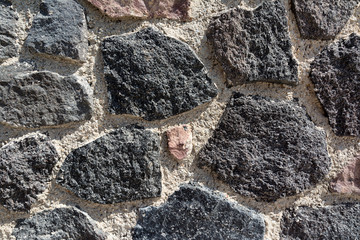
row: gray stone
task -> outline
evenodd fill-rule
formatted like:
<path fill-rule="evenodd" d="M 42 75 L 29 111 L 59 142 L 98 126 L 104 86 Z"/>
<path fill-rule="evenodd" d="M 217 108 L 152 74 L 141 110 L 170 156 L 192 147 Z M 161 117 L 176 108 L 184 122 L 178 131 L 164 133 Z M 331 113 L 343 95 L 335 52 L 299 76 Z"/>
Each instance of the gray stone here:
<path fill-rule="evenodd" d="M 122 127 L 90 143 L 71 152 L 65 160 L 57 177 L 57 183 L 68 189 L 81 198 L 95 202 L 105 204 L 143 199 L 155 197 L 159 197 L 161 193 L 161 175 L 159 159 L 159 136 L 151 131 L 135 125 Z"/>
<path fill-rule="evenodd" d="M 11 6 L 11 2 L 7 1 L 0 1 L 0 62 L 1 62 L 9 58 L 17 56 L 17 43 L 16 45 L 17 34 L 15 30 L 18 28 L 17 24 L 18 16 Z"/>
<path fill-rule="evenodd" d="M 292 9 L 295 15 L 301 36 L 306 39 L 327 40 L 333 39 L 343 28 L 350 17 L 354 8 L 359 2 L 359 0 L 292 0 Z"/>
<path fill-rule="evenodd" d="M 95 222 L 91 219 L 89 215 L 75 208 L 55 208 L 57 209 L 44 211 L 40 212 L 28 219 L 22 219 L 18 220 L 12 235 L 16 237 L 17 240 L 68 240 L 106 240 L 106 234 L 97 228 Z"/>
<path fill-rule="evenodd" d="M 264 240 L 265 225 L 263 218 L 256 212 L 236 204 L 225 199 L 223 195 L 217 194 L 206 188 L 193 184 L 187 184 L 181 186 L 179 190 L 169 197 L 168 201 L 164 204 L 158 207 L 148 207 L 139 210 L 141 215 L 133 231 L 133 239 L 136 240 L 162 240 L 169 239 L 176 240 L 189 239 L 208 240 L 212 239 L 235 240 Z"/>
<path fill-rule="evenodd" d="M 88 45 L 87 38 L 87 26 L 84 11 L 81 5 L 74 0 L 44 0 L 40 5 L 40 12 L 35 17 L 24 45 L 29 48 L 30 52 L 49 55 L 65 59 L 70 59 L 78 61 L 85 61 L 86 59 Z"/>
<path fill-rule="evenodd" d="M 317 129 L 303 108 L 294 102 L 264 98 L 259 96 L 245 96 L 235 91 L 229 102 L 217 128 L 208 142 L 200 152 L 198 162 L 199 166 L 208 168 L 216 174 L 218 178 L 231 186 L 237 192 L 243 195 L 254 197 L 258 200 L 274 201 L 281 197 L 294 195 L 317 184 L 328 172 L 331 165 L 331 161 L 327 154 L 326 137 L 324 132 Z"/>
<path fill-rule="evenodd" d="M 298 72 L 297 68 L 298 64 L 292 54 L 292 47 L 289 35 L 286 12 L 282 2 L 278 1 L 265 1 L 259 6 L 252 11 L 238 8 L 230 10 L 213 19 L 208 29 L 207 37 L 214 49 L 215 56 L 222 66 L 227 76 L 227 83 L 229 86 L 238 85 L 246 83 L 263 82 L 281 83 L 285 84 L 294 85 L 298 84 Z"/>
<path fill-rule="evenodd" d="M 51 72 L 43 71 L 41 72 L 34 72 L 23 74 L 18 74 L 6 73 L 0 77 L 0 123 L 5 123 L 17 126 L 33 127 L 50 126 L 91 119 L 91 110 L 92 96 L 91 89 L 86 81 L 76 76 L 62 76 Z"/>
<path fill-rule="evenodd" d="M 354 136 L 360 136 L 360 49 L 360 36 L 352 33 L 348 39 L 341 39 L 325 48 L 315 59 L 311 64 L 310 78 L 314 84 L 316 94 L 329 118 L 329 123 L 336 135 L 343 136 L 347 135 Z"/>
<path fill-rule="evenodd" d="M 37 199 L 37 195 L 41 193 L 46 189 L 47 185 L 51 179 L 52 170 L 58 160 L 58 155 L 56 150 L 47 137 L 41 134 L 31 134 L 20 140 L 13 141 L 0 148 L 0 204 L 6 208 L 15 211 L 29 211 L 31 206 Z"/>
<path fill-rule="evenodd" d="M 107 84 L 109 101 L 109 112 L 115 114 L 130 114 L 141 117 L 147 120 L 157 120 L 166 118 L 192 109 L 204 103 L 208 102 L 217 95 L 217 90 L 209 77 L 207 76 L 203 65 L 192 50 L 187 45 L 180 41 L 162 34 L 151 28 L 147 28 L 133 34 L 120 36 L 115 36 L 105 39 L 102 44 L 102 50 L 104 62 L 104 71 Z"/>
<path fill-rule="evenodd" d="M 334 205 L 318 208 L 313 208 L 305 206 L 299 207 L 296 209 L 288 209 L 284 212 L 281 224 L 282 234 L 281 239 L 292 240 L 354 240 L 359 239 L 360 233 L 360 214 L 359 216 L 360 208 L 360 203 L 344 203 L 342 204 Z"/>

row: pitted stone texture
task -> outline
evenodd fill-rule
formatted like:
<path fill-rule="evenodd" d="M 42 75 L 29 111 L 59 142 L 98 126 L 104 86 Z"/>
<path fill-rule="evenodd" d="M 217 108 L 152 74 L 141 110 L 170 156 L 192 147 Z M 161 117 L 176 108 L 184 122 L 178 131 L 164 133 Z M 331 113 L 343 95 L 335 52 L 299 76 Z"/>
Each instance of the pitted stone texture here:
<path fill-rule="evenodd" d="M 109 112 L 115 114 L 130 114 L 141 117 L 147 120 L 157 120 L 167 118 L 171 116 L 185 112 L 209 101 L 217 95 L 217 90 L 211 80 L 207 75 L 203 65 L 189 46 L 182 42 L 173 38 L 165 36 L 151 28 L 147 28 L 138 32 L 128 35 L 110 37 L 105 39 L 102 44 L 102 50 L 104 62 L 104 72 L 107 83 L 109 102 Z"/>
<path fill-rule="evenodd" d="M 56 150 L 47 137 L 41 134 L 32 134 L 20 140 L 13 141 L 0 148 L 0 203 L 6 208 L 15 211 L 29 211 L 31 206 L 37 200 L 37 195 L 41 193 L 45 190 L 48 183 L 51 179 L 52 170 L 58 160 L 58 155 Z"/>
<path fill-rule="evenodd" d="M 360 36 L 353 34 L 349 38 L 340 40 L 326 47 L 315 59 L 311 64 L 310 78 L 314 84 L 316 93 L 329 118 L 329 123 L 336 135 L 343 136 L 347 135 L 354 136 L 360 136 L 360 49 Z"/>
<path fill-rule="evenodd" d="M 217 174 L 218 178 L 228 184 L 237 192 L 243 195 L 254 197 L 258 200 L 274 201 L 281 197 L 294 195 L 318 183 L 328 172 L 332 161 L 328 156 L 324 132 L 316 129 L 314 124 L 310 119 L 304 109 L 294 102 L 264 98 L 259 96 L 244 96 L 236 91 L 229 102 L 217 128 L 208 142 L 199 154 L 198 166 L 207 167 Z"/>
<path fill-rule="evenodd" d="M 87 26 L 84 11 L 81 5 L 74 0 L 44 0 L 40 5 L 40 12 L 35 17 L 27 38 L 25 42 L 25 46 L 28 47 L 31 52 L 36 53 L 49 55 L 65 59 L 69 59 L 77 61 L 85 61 L 86 59 L 88 45 L 87 36 Z"/>
<path fill-rule="evenodd" d="M 68 189 L 81 198 L 95 202 L 105 204 L 143 199 L 155 197 L 159 197 L 161 193 L 161 175 L 159 159 L 159 136 L 151 131 L 135 125 L 131 125 L 126 127 L 122 127 L 90 143 L 71 152 L 67 157 L 57 177 L 57 183 Z"/>
<path fill-rule="evenodd" d="M 168 146 L 169 152 L 178 160 L 182 160 L 191 152 L 192 148 L 192 136 L 191 127 L 188 125 L 181 125 L 183 126 L 178 126 L 170 129 L 165 133 L 167 134 Z"/>
<path fill-rule="evenodd" d="M 292 0 L 292 9 L 295 15 L 301 36 L 306 39 L 327 40 L 333 39 L 343 28 L 350 17 L 354 8 L 359 2 L 359 0 Z"/>
<path fill-rule="evenodd" d="M 17 24 L 18 16 L 11 6 L 11 2 L 2 0 L 0 2 L 0 63 L 5 60 L 9 58 L 17 56 L 17 46 L 16 42 L 17 36 L 16 29 L 18 28 Z"/>
<path fill-rule="evenodd" d="M 263 218 L 254 211 L 228 201 L 221 195 L 213 192 L 206 188 L 193 184 L 181 185 L 179 190 L 169 197 L 166 203 L 158 207 L 149 207 L 140 209 L 141 216 L 133 230 L 133 240 L 146 240 L 150 239 L 154 240 L 167 239 L 200 239 L 204 240 L 213 239 L 236 240 L 240 239 L 245 240 L 262 240 L 264 237 L 265 226 Z"/>
<path fill-rule="evenodd" d="M 10 75 L 0 76 L 0 122 L 10 124 L 17 126 L 33 127 L 50 126 L 91 119 L 91 113 L 92 95 L 90 86 L 86 81 L 76 76 L 62 76 L 51 72 L 43 71 L 41 72 L 35 72 L 24 74 L 19 74 L 15 76 Z"/>
<path fill-rule="evenodd" d="M 281 239 L 286 240 L 342 240 L 359 239 L 360 233 L 360 224 L 359 226 L 360 217 L 359 213 L 360 209 L 360 204 L 356 203 L 342 203 L 344 204 L 332 205 L 320 208 L 313 208 L 305 206 L 294 209 L 289 209 L 284 212 L 282 222 L 281 221 L 282 234 Z"/>
<path fill-rule="evenodd" d="M 331 182 L 330 186 L 330 190 L 334 191 L 335 192 L 347 194 L 353 194 L 360 195 L 360 156 L 358 156 L 356 160 L 350 163 L 345 167 L 343 171 L 339 173 L 335 179 Z"/>
<path fill-rule="evenodd" d="M 150 18 L 166 18 L 185 21 L 190 19 L 189 14 L 190 0 L 135 0 L 129 1 L 107 0 L 87 0 L 92 4 L 109 17 L 117 19 L 132 18 L 139 18 L 143 19 Z"/>
<path fill-rule="evenodd" d="M 286 13 L 285 9 L 280 0 L 276 1 L 265 1 L 262 5 L 251 11 L 238 8 L 228 11 L 213 19 L 210 25 L 207 33 L 207 37 L 214 47 L 215 56 L 221 64 L 227 76 L 227 83 L 229 86 L 247 83 L 264 82 L 282 83 L 292 85 L 298 84 L 297 68 L 298 64 L 292 54 L 290 38 L 289 37 Z"/>
<path fill-rule="evenodd" d="M 105 240 L 107 235 L 97 228 L 95 222 L 91 219 L 89 215 L 75 208 L 55 208 L 57 209 L 44 211 L 37 214 L 28 219 L 19 219 L 13 231 L 12 235 L 16 237 L 17 240 L 61 240 L 65 239 L 72 240 Z"/>

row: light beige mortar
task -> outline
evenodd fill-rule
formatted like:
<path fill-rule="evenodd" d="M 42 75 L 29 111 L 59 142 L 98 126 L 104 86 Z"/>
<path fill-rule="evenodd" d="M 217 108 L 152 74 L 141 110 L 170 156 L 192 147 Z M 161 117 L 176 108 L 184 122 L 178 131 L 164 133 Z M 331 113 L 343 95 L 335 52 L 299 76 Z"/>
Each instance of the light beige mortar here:
<path fill-rule="evenodd" d="M 89 31 L 88 37 L 90 45 L 87 62 L 82 65 L 76 65 L 47 58 L 33 56 L 22 48 L 20 59 L 34 60 L 40 69 L 49 70 L 65 75 L 75 73 L 85 78 L 94 90 L 94 113 L 91 121 L 64 125 L 58 127 L 34 129 L 14 128 L 7 126 L 0 126 L 0 145 L 31 132 L 38 131 L 49 135 L 61 156 L 61 160 L 52 173 L 54 178 L 65 157 L 70 151 L 91 141 L 120 126 L 136 122 L 159 133 L 161 137 L 161 160 L 163 179 L 163 189 L 161 197 L 148 200 L 106 205 L 96 204 L 79 199 L 73 194 L 59 186 L 53 180 L 49 185 L 48 190 L 41 194 L 37 203 L 33 205 L 30 213 L 15 213 L 0 206 L 0 239 L 14 239 L 11 235 L 16 219 L 28 217 L 46 209 L 76 205 L 88 213 L 97 223 L 99 227 L 109 234 L 108 239 L 131 239 L 131 230 L 137 222 L 138 208 L 150 205 L 157 206 L 165 202 L 168 196 L 178 189 L 179 184 L 193 180 L 213 189 L 225 193 L 229 199 L 242 205 L 256 209 L 263 215 L 266 223 L 266 239 L 273 240 L 279 239 L 281 216 L 286 207 L 303 205 L 320 206 L 343 201 L 359 201 L 360 198 L 332 194 L 328 192 L 328 183 L 356 154 L 360 154 L 360 139 L 353 137 L 336 137 L 332 131 L 322 108 L 314 92 L 314 87 L 308 77 L 310 63 L 323 47 L 333 41 L 318 41 L 301 39 L 293 14 L 290 10 L 289 0 L 284 0 L 288 14 L 290 35 L 293 46 L 293 52 L 299 63 L 300 84 L 296 87 L 275 84 L 259 83 L 227 89 L 224 84 L 225 78 L 219 63 L 214 60 L 211 48 L 206 42 L 205 32 L 212 17 L 230 8 L 238 6 L 249 9 L 256 7 L 263 0 L 192 0 L 191 8 L 193 20 L 185 23 L 163 19 L 159 20 L 141 21 L 137 20 L 113 21 L 104 16 L 84 0 L 78 0 L 86 9 Z M 327 135 L 328 150 L 333 164 L 330 172 L 326 178 L 315 187 L 295 196 L 281 199 L 273 203 L 257 202 L 234 193 L 227 185 L 217 180 L 211 173 L 196 167 L 195 156 L 208 140 L 217 124 L 231 93 L 236 88 L 246 95 L 255 94 L 290 100 L 295 97 L 300 99 L 300 103 L 305 106 L 308 113 L 319 129 L 323 129 Z M 164 33 L 179 39 L 189 44 L 204 63 L 211 77 L 219 88 L 219 96 L 212 102 L 180 115 L 161 121 L 148 122 L 132 116 L 111 116 L 106 111 L 106 90 L 102 72 L 102 63 L 99 45 L 103 37 L 134 32 L 149 25 L 156 27 Z M 193 130 L 193 152 L 180 164 L 167 153 L 164 131 L 173 126 L 185 123 L 190 124 Z M 12 0 L 13 4 L 20 16 L 18 32 L 20 46 L 25 39 L 33 18 L 38 11 L 40 0 Z M 359 5 L 345 27 L 335 39 L 348 36 L 352 32 L 360 34 L 360 7 Z M 18 59 L 10 59 L 4 64 L 10 64 Z"/>

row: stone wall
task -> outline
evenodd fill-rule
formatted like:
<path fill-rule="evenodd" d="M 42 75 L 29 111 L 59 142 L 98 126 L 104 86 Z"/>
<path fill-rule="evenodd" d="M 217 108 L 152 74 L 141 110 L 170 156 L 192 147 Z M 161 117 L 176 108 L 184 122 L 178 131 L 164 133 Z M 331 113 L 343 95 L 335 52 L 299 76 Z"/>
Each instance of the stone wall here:
<path fill-rule="evenodd" d="M 359 216 L 360 170 L 360 7 L 358 0 L 276 0 L 170 0 L 162 1 L 68 0 L 0 0 L 0 239 L 293 239 L 357 239 L 360 234 Z"/>

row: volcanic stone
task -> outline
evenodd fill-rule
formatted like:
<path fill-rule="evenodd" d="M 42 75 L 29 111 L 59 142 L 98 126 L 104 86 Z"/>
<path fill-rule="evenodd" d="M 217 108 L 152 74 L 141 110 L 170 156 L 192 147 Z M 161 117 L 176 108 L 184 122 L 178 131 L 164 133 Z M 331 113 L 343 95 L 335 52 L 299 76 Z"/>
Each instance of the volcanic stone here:
<path fill-rule="evenodd" d="M 257 82 L 265 82 L 282 83 L 292 85 L 298 84 L 297 67 L 298 65 L 292 54 L 290 38 L 289 37 L 286 13 L 283 3 L 279 1 L 264 1 L 262 5 L 251 11 L 238 8 L 228 11 L 213 19 L 208 29 L 207 36 L 214 48 L 215 56 L 221 64 L 226 74 L 228 86 Z"/>
<path fill-rule="evenodd" d="M 86 34 L 87 36 L 87 26 L 84 11 L 81 5 L 73 0 L 44 0 L 40 5 L 40 12 L 35 17 L 24 45 L 33 53 L 40 53 L 54 56 L 62 58 L 80 61 L 85 61 L 86 57 L 88 44 Z"/>
<path fill-rule="evenodd" d="M 208 102 L 217 95 L 217 90 L 209 77 L 207 76 L 203 65 L 188 45 L 178 40 L 166 36 L 158 32 L 151 28 L 146 28 L 136 33 L 128 35 L 110 37 L 105 39 L 102 44 L 102 50 L 104 62 L 104 71 L 107 84 L 109 101 L 109 112 L 115 114 L 130 114 L 141 117 L 147 120 L 157 120 L 166 118 L 192 109 L 204 103 Z"/>
<path fill-rule="evenodd" d="M 14 235 L 17 240 L 43 240 L 47 239 L 56 240 L 61 240 L 65 239 L 74 240 L 106 240 L 106 235 L 101 230 L 97 228 L 94 221 L 89 216 L 89 215 L 75 208 L 55 208 L 57 209 L 40 212 L 28 219 L 22 219 L 18 220 L 12 235 Z"/>
<path fill-rule="evenodd" d="M 207 167 L 216 174 L 219 179 L 227 183 L 237 192 L 243 195 L 254 197 L 258 200 L 274 201 L 281 197 L 294 195 L 318 183 L 328 172 L 332 161 L 328 156 L 324 132 L 316 129 L 314 124 L 309 118 L 305 110 L 296 103 L 280 100 L 274 100 L 257 96 L 244 96 L 235 91 L 229 102 L 217 128 L 208 142 L 200 152 L 198 164 L 202 167 Z"/>
<path fill-rule="evenodd" d="M 44 71 L 40 72 L 34 72 L 26 74 L 20 74 L 13 78 L 3 77 L 0 76 L 0 122 L 16 125 L 20 125 L 28 127 L 50 126 L 72 122 L 87 120 L 91 118 L 91 107 L 92 97 L 91 89 L 87 82 L 76 76 L 61 76 L 56 73 Z"/>
<path fill-rule="evenodd" d="M 314 84 L 316 93 L 329 118 L 329 123 L 336 135 L 345 136 L 343 135 L 360 136 L 360 49 L 360 36 L 353 34 L 348 38 L 340 40 L 326 47 L 315 59 L 311 64 L 310 78 Z"/>
<path fill-rule="evenodd" d="M 167 131 L 168 147 L 169 151 L 176 159 L 181 160 L 183 159 L 191 152 L 192 148 L 192 134 L 191 129 L 189 125 L 185 125 L 181 126 L 175 127 Z"/>
<path fill-rule="evenodd" d="M 349 194 L 355 194 L 360 195 L 360 156 L 358 156 L 356 160 L 347 165 L 341 173 L 339 173 L 337 177 L 331 182 L 330 186 L 330 190 L 334 191 L 335 192 Z"/>
<path fill-rule="evenodd" d="M 245 240 L 262 240 L 264 237 L 265 226 L 263 218 L 254 211 L 228 201 L 221 195 L 213 192 L 206 188 L 195 185 L 186 184 L 181 186 L 180 189 L 170 196 L 167 202 L 161 206 L 157 207 L 148 207 L 139 210 L 141 215 L 133 231 L 133 240 L 144 240 L 151 239 L 155 240 L 166 239 L 211 239 L 236 240 L 240 239 Z"/>
<path fill-rule="evenodd" d="M 339 33 L 346 23 L 350 17 L 354 8 L 359 2 L 359 0 L 292 0 L 292 9 L 295 14 L 296 19 L 299 29 L 301 36 L 306 39 L 329 40 L 334 38 Z"/>
<path fill-rule="evenodd" d="M 0 63 L 8 58 L 15 57 L 17 54 L 17 48 L 16 41 L 17 35 L 15 31 L 17 28 L 17 24 L 18 16 L 15 12 L 11 7 L 11 2 L 2 0 L 1 2 L 0 0 Z"/>
<path fill-rule="evenodd" d="M 32 134 L 20 140 L 13 141 L 0 148 L 0 204 L 9 209 L 15 211 L 29 211 L 31 206 L 37 199 L 37 195 L 43 192 L 46 188 L 46 186 L 51 179 L 52 170 L 58 160 L 58 155 L 56 150 L 47 137 L 41 134 Z"/>
<path fill-rule="evenodd" d="M 155 197 L 159 197 L 161 193 L 161 175 L 159 159 L 159 138 L 157 134 L 136 125 L 129 125 L 131 126 L 122 127 L 90 143 L 71 152 L 65 160 L 57 177 L 57 183 L 73 192 L 81 198 L 95 202 L 104 204 L 150 198 Z"/>
<path fill-rule="evenodd" d="M 342 240 L 359 239 L 360 233 L 360 224 L 359 226 L 360 217 L 359 213 L 360 209 L 360 203 L 342 203 L 344 204 L 332 205 L 320 208 L 314 208 L 303 206 L 296 209 L 289 209 L 285 211 L 281 224 L 282 232 L 282 239 L 291 240 Z"/>
<path fill-rule="evenodd" d="M 129 18 L 166 18 L 180 20 L 189 20 L 189 14 L 190 0 L 137 0 L 129 1 L 107 0 L 87 0 L 92 4 L 99 9 L 103 13 L 112 18 L 118 19 Z"/>

